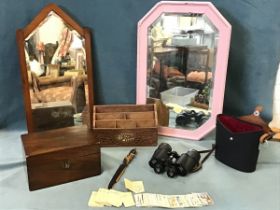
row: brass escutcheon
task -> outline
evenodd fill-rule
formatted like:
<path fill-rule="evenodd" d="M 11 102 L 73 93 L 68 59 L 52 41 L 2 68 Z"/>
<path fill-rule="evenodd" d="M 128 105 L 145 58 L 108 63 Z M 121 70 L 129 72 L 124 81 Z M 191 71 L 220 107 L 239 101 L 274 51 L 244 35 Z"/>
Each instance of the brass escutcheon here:
<path fill-rule="evenodd" d="M 62 165 L 63 169 L 69 169 L 71 165 L 70 161 L 69 160 L 65 160 L 64 162 L 63 160 L 63 167 Z"/>

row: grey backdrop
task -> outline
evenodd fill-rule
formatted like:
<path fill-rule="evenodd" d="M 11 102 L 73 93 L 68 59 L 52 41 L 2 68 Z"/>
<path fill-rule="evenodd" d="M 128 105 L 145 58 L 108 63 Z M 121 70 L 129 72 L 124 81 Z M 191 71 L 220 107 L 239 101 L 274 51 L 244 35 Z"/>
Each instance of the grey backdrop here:
<path fill-rule="evenodd" d="M 25 126 L 25 119 L 17 49 L 15 35 L 16 29 L 21 28 L 28 24 L 47 3 L 54 2 L 62 8 L 80 24 L 91 28 L 93 35 L 93 48 L 94 78 L 96 94 L 96 103 L 100 104 L 123 103 L 135 103 L 136 91 L 136 55 L 137 23 L 158 0 L 56 0 L 52 1 L 44 0 L 0 0 L 0 38 L 1 42 L 0 53 L 0 127 L 20 127 Z M 265 108 L 264 117 L 270 120 L 271 114 L 273 87 L 280 54 L 280 16 L 280 0 L 213 0 L 212 2 L 232 25 L 232 37 L 224 105 L 224 113 L 238 115 L 250 113 L 257 104 L 263 104 Z"/>

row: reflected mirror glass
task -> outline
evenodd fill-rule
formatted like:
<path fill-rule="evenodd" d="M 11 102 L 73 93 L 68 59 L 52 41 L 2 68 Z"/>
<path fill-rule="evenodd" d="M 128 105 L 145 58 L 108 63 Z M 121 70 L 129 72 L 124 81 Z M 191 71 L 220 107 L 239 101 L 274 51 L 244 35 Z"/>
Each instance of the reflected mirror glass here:
<path fill-rule="evenodd" d="M 83 124 L 82 114 L 88 102 L 87 72 L 85 46 L 85 39 L 77 31 L 73 29 L 59 16 L 55 12 L 51 11 L 41 24 L 25 39 L 25 57 L 26 61 L 31 105 L 32 111 L 33 124 L 37 131 L 52 129 Z"/>
<path fill-rule="evenodd" d="M 148 29 L 147 76 L 147 100 L 159 101 L 167 109 L 166 114 L 159 115 L 159 124 L 166 127 L 193 130 L 203 125 L 211 116 L 213 81 L 215 74 L 216 56 L 217 46 L 219 38 L 218 30 L 204 14 L 200 14 L 188 13 L 184 14 L 180 13 L 163 13 L 160 17 L 150 25 Z"/>

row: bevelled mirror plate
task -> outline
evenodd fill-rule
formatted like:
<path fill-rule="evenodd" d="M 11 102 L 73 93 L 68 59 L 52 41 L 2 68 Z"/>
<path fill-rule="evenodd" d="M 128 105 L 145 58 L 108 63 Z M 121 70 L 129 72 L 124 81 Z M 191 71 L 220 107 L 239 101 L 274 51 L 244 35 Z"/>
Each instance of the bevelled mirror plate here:
<path fill-rule="evenodd" d="M 22 74 L 24 82 L 24 91 L 28 130 L 29 132 L 46 130 L 85 124 L 91 125 L 87 121 L 86 117 L 89 110 L 89 106 L 92 102 L 91 91 L 92 93 L 92 76 L 90 48 L 90 44 L 88 32 L 77 24 L 56 5 L 52 4 L 44 8 L 41 12 L 26 28 L 17 31 L 17 35 L 20 54 Z"/>
<path fill-rule="evenodd" d="M 159 133 L 165 135 L 193 139 L 200 139 L 214 128 L 216 115 L 222 112 L 222 107 L 231 29 L 230 24 L 226 21 L 212 4 L 208 2 L 160 2 L 151 9 L 144 18 L 139 21 L 138 26 L 138 46 L 137 69 L 137 103 L 148 103 L 153 102 L 158 105 L 160 129 L 159 127 Z"/>

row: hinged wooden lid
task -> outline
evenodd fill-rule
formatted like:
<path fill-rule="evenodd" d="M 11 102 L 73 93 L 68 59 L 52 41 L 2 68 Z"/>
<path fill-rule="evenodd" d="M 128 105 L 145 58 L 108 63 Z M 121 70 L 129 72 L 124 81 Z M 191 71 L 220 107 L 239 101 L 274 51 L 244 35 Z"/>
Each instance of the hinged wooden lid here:
<path fill-rule="evenodd" d="M 25 134 L 21 136 L 26 156 L 30 156 L 43 154 L 47 153 L 52 152 L 68 149 L 85 146 L 90 146 L 95 145 L 95 149 L 91 152 L 94 153 L 99 152 L 99 143 L 95 141 L 93 131 L 88 129 L 86 126 L 74 126 L 72 127 L 63 128 L 59 129 L 51 130 L 40 132 L 36 132 L 28 134 Z"/>

